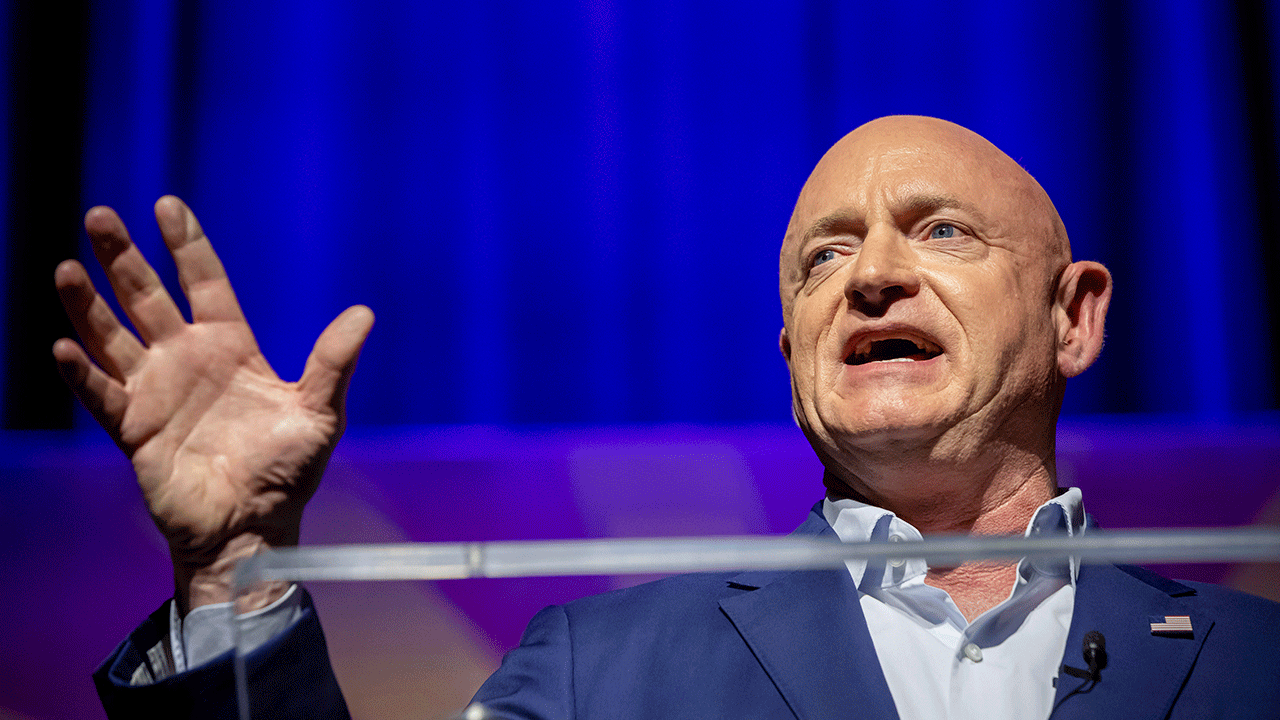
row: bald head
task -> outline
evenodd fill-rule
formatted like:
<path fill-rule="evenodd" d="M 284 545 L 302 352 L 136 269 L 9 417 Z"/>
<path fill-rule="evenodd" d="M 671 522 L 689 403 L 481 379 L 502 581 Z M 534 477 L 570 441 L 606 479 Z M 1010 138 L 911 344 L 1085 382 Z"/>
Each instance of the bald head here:
<path fill-rule="evenodd" d="M 1040 260 L 1038 271 L 1052 274 L 1070 262 L 1070 248 L 1065 228 L 1049 197 L 1036 180 L 1004 152 L 979 135 L 956 124 L 941 119 L 916 116 L 889 116 L 870 121 L 844 136 L 821 159 L 803 187 L 789 223 L 780 256 L 780 293 L 785 317 L 790 317 L 792 304 L 807 269 L 803 257 L 803 241 L 837 221 L 864 217 L 875 206 L 896 203 L 908 209 L 937 201 L 962 201 L 983 214 L 996 231 L 1016 233 L 1024 243 L 1028 261 Z"/>

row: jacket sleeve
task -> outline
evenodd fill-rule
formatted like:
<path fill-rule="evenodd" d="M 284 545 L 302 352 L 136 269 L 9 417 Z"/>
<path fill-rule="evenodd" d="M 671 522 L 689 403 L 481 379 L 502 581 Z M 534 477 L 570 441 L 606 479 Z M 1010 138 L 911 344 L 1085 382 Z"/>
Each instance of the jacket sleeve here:
<path fill-rule="evenodd" d="M 132 684 L 133 675 L 147 660 L 147 652 L 168 638 L 169 607 L 167 601 L 127 638 L 94 673 L 94 682 L 109 718 L 157 717 L 235 720 L 239 717 L 234 672 L 234 652 L 227 652 L 198 667 L 149 684 Z M 300 618 L 282 634 L 266 642 L 245 659 L 252 718 L 315 718 L 347 720 L 350 716 L 328 659 L 326 643 L 310 596 L 304 593 Z"/>
<path fill-rule="evenodd" d="M 484 705 L 490 714 L 484 717 L 508 718 L 512 720 L 569 720 L 575 716 L 573 684 L 573 655 L 568 616 L 561 606 L 552 606 L 541 611 L 531 620 L 522 637 L 520 645 L 505 656 L 499 668 L 480 688 L 472 701 Z"/>

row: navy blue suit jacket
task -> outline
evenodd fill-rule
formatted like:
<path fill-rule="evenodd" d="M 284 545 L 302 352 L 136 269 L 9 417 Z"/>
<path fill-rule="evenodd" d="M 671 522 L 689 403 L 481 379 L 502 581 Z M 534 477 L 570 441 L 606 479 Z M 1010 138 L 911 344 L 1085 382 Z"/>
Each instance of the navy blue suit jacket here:
<path fill-rule="evenodd" d="M 817 720 L 850 717 L 887 720 L 898 717 L 874 650 L 851 578 L 842 570 L 682 575 L 549 608 L 533 618 L 521 642 L 475 697 L 505 717 L 608 719 L 799 718 Z M 1086 565 L 1081 569 L 1064 662 L 1080 667 L 1083 634 L 1096 629 L 1106 637 L 1108 663 L 1100 681 L 1084 692 L 1071 693 L 1087 682 L 1064 674 L 1058 679 L 1056 718 L 1280 718 L 1280 604 L 1214 586 L 1176 583 L 1138 568 Z M 253 695 L 301 697 L 315 704 L 277 701 L 271 717 L 345 717 L 345 711 L 324 658 L 323 640 L 312 609 L 293 629 L 251 657 Z M 97 675 L 105 706 L 123 718 L 162 699 L 203 697 L 207 708 L 182 704 L 199 716 L 233 717 L 234 699 L 224 697 L 231 662 L 226 657 L 194 681 L 180 676 L 151 687 L 127 688 L 127 663 L 104 665 Z M 1188 614 L 1195 630 L 1191 637 L 1154 636 L 1150 630 L 1150 617 Z M 796 533 L 835 536 L 817 506 Z M 131 651 L 127 640 L 113 660 Z"/>

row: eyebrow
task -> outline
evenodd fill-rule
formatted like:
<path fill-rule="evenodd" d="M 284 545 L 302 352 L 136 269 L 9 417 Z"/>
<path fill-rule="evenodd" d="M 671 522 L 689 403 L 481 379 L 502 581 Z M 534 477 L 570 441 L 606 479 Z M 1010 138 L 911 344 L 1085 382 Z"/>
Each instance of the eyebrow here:
<path fill-rule="evenodd" d="M 895 213 L 895 217 L 904 217 L 913 219 L 945 209 L 961 210 L 973 216 L 980 221 L 985 221 L 985 216 L 975 205 L 951 195 L 925 193 L 910 196 Z"/>
<path fill-rule="evenodd" d="M 865 231 L 865 222 L 852 212 L 845 210 L 840 210 L 825 216 L 811 225 L 802 233 L 798 247 L 802 248 L 808 245 L 809 241 L 818 237 L 824 237 L 845 232 L 851 232 L 856 234 L 860 231 Z"/>
<path fill-rule="evenodd" d="M 960 210 L 971 215 L 981 223 L 985 223 L 986 219 L 982 212 L 973 204 L 951 195 L 928 193 L 918 193 L 910 196 L 894 208 L 893 213 L 895 220 L 903 224 L 908 224 L 923 216 L 946 209 Z M 844 233 L 866 234 L 866 223 L 862 216 L 846 208 L 827 215 L 816 221 L 805 230 L 800 239 L 800 247 L 804 247 L 815 238 Z"/>

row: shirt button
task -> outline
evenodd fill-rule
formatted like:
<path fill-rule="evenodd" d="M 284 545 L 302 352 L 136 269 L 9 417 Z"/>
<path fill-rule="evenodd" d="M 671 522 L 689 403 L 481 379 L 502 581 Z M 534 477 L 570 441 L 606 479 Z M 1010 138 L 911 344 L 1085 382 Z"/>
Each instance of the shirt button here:
<path fill-rule="evenodd" d="M 974 663 L 982 662 L 983 656 L 980 647 L 973 643 L 969 643 L 964 646 L 963 651 L 966 657 Z"/>

